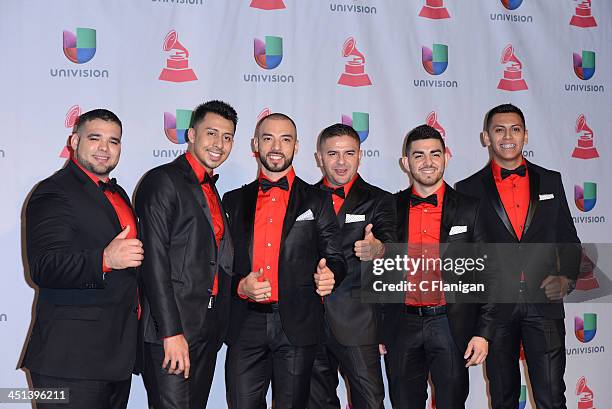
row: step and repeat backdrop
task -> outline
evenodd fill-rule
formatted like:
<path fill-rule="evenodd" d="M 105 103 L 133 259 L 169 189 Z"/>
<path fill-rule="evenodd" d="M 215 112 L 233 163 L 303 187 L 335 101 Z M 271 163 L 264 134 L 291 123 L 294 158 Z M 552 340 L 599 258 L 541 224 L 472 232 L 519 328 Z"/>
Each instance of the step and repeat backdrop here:
<path fill-rule="evenodd" d="M 269 112 L 284 112 L 296 120 L 300 147 L 294 163 L 298 175 L 313 183 L 322 176 L 314 161 L 315 139 L 321 128 L 338 121 L 354 126 L 362 140 L 363 156 L 360 173 L 368 181 L 395 193 L 410 183 L 399 166 L 403 138 L 412 127 L 426 122 L 441 131 L 452 154 L 446 177 L 451 184 L 482 168 L 489 158 L 480 141 L 485 111 L 499 103 L 512 102 L 524 110 L 530 138 L 523 154 L 531 161 L 561 171 L 574 222 L 583 242 L 608 243 L 612 211 L 610 144 L 612 93 L 611 73 L 612 2 L 603 0 L 173 0 L 25 0 L 0 2 L 0 93 L 0 120 L 4 130 L 0 145 L 0 168 L 4 176 L 1 201 L 0 248 L 3 270 L 0 288 L 0 387 L 25 387 L 25 373 L 15 369 L 30 325 L 35 290 L 28 283 L 22 235 L 24 205 L 33 185 L 64 165 L 67 157 L 66 142 L 79 113 L 98 107 L 112 109 L 124 123 L 122 158 L 114 175 L 130 193 L 146 170 L 173 159 L 185 151 L 185 134 L 192 108 L 208 99 L 223 99 L 240 113 L 234 148 L 227 162 L 219 169 L 222 192 L 251 181 L 257 174 L 250 143 L 257 118 Z M 567 399 L 569 408 L 606 408 L 612 400 L 607 372 L 612 365 L 612 314 L 607 303 L 567 305 Z M 487 388 L 483 368 L 472 368 L 469 408 L 488 408 Z M 222 349 L 208 407 L 225 407 Z M 146 397 L 140 377 L 134 377 L 130 408 L 146 408 Z M 533 408 L 526 369 L 519 408 Z M 346 393 L 341 386 L 338 391 L 346 405 Z M 592 279 L 583 288 L 598 286 Z"/>

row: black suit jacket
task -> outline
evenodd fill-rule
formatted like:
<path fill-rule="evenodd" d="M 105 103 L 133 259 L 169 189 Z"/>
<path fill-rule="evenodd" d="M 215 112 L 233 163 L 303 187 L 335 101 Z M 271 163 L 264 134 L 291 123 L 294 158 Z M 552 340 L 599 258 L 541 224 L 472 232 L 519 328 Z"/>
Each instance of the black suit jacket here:
<path fill-rule="evenodd" d="M 161 343 L 163 338 L 183 333 L 189 345 L 202 338 L 202 331 L 213 286 L 214 275 L 218 272 L 218 294 L 214 306 L 218 310 L 220 327 L 217 340 L 206 340 L 216 342 L 220 348 L 226 332 L 229 312 L 233 249 L 225 211 L 221 210 L 225 228 L 223 237 L 217 250 L 211 213 L 200 184 L 187 159 L 182 155 L 172 162 L 150 170 L 142 179 L 135 196 L 135 206 L 140 219 L 140 234 L 145 250 L 145 259 L 141 267 L 144 297 L 142 323 L 145 342 Z"/>
<path fill-rule="evenodd" d="M 73 162 L 69 161 L 66 167 L 40 183 L 33 192 L 26 209 L 26 245 L 31 278 L 39 286 L 39 298 L 36 307 L 36 318 L 23 363 L 30 370 L 44 375 L 76 379 L 123 380 L 130 378 L 135 363 L 137 339 L 137 277 L 135 269 L 115 270 L 104 275 L 102 269 L 103 249 L 122 231 L 116 212 L 100 188 Z M 123 189 L 118 188 L 121 195 L 128 205 L 130 201 Z"/>
<path fill-rule="evenodd" d="M 391 243 L 396 241 L 396 213 L 393 198 L 391 194 L 377 187 L 370 185 L 358 176 L 354 182 L 337 216 L 342 234 L 342 252 L 347 264 L 347 276 L 331 295 L 326 298 L 325 309 L 325 318 L 334 336 L 339 343 L 346 346 L 370 345 L 379 343 L 379 321 L 376 304 L 361 303 L 361 288 L 362 262 L 355 256 L 354 246 L 355 242 L 364 238 L 365 227 L 369 224 L 373 225 L 372 231 L 375 237 L 384 243 Z M 363 216 L 363 220 L 351 222 L 351 215 Z M 322 183 L 318 182 L 317 186 L 321 187 Z M 349 218 L 347 223 L 347 214 Z"/>
<path fill-rule="evenodd" d="M 459 193 L 446 184 L 442 208 L 442 218 L 440 228 L 440 243 L 447 243 L 447 252 L 441 255 L 448 258 L 451 250 L 450 243 L 481 243 L 487 241 L 479 213 L 479 201 L 475 199 Z M 447 314 L 453 338 L 461 351 L 465 350 L 470 339 L 474 336 L 480 336 L 489 340 L 493 338 L 495 319 L 497 311 L 495 305 L 491 303 L 477 303 L 469 302 L 455 303 L 447 302 Z M 411 187 L 394 194 L 398 218 L 397 229 L 397 235 L 401 243 L 408 243 L 409 210 Z M 404 308 L 404 304 L 389 304 L 385 307 L 384 330 L 384 343 L 391 345 L 396 341 L 396 334 L 401 313 Z M 457 234 L 449 235 L 453 226 L 467 226 L 467 231 Z M 481 278 L 477 282 L 490 283 L 489 279 Z M 494 272 L 487 269 L 483 274 L 494 274 Z M 454 297 L 447 296 L 447 301 Z"/>
<path fill-rule="evenodd" d="M 340 231 L 333 208 L 329 193 L 306 183 L 296 176 L 292 186 L 282 230 L 278 270 L 279 288 L 279 304 L 282 326 L 290 342 L 297 346 L 313 345 L 320 341 L 323 315 L 323 304 L 316 291 L 313 276 L 320 258 L 326 258 L 328 267 L 334 272 L 336 288 L 340 285 L 346 273 L 346 265 L 342 256 Z M 235 274 L 232 291 L 232 308 L 228 344 L 235 342 L 239 334 L 248 301 L 238 297 L 236 292 L 239 281 L 252 271 L 252 253 L 255 213 L 259 184 L 257 180 L 249 184 L 225 194 L 223 200 L 224 206 L 228 212 L 232 235 L 235 241 L 234 268 Z M 313 212 L 313 220 L 296 221 L 297 217 L 309 211 Z"/>
<path fill-rule="evenodd" d="M 543 301 L 538 306 L 539 311 L 548 318 L 564 318 L 564 312 L 562 302 L 546 302 L 544 291 L 538 288 L 547 275 L 562 275 L 575 280 L 578 276 L 581 250 L 576 230 L 572 220 L 560 174 L 533 164 L 527 161 L 530 192 L 529 207 L 521 240 L 518 240 L 502 202 L 496 187 L 490 163 L 477 173 L 457 183 L 457 190 L 474 197 L 480 198 L 482 203 L 482 216 L 485 222 L 487 238 L 491 243 L 513 243 L 513 246 L 499 246 L 501 274 L 500 285 L 504 292 L 496 297 L 502 301 L 500 308 L 502 315 L 510 314 L 513 307 L 508 301 L 516 301 L 519 293 L 520 271 L 524 271 L 530 300 Z M 560 243 L 556 246 L 524 245 L 529 243 Z"/>

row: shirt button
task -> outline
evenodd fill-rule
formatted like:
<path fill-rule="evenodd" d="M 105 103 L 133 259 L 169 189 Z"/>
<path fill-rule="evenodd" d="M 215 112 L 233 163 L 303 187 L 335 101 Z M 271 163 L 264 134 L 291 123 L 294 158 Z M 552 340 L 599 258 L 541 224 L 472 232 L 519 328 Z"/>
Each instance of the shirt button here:
<path fill-rule="evenodd" d="M 429 211 L 426 209 L 424 209 L 424 212 L 427 213 Z"/>
<path fill-rule="evenodd" d="M 269 270 L 270 270 L 270 266 L 266 266 L 266 269 Z"/>
<path fill-rule="evenodd" d="M 267 243 L 267 246 L 270 247 L 273 245 L 271 243 Z"/>
<path fill-rule="evenodd" d="M 274 197 L 273 196 L 271 200 L 273 201 L 271 202 L 276 202 L 276 198 Z"/>
<path fill-rule="evenodd" d="M 427 231 L 428 230 L 423 230 L 423 233 L 426 233 Z"/>
<path fill-rule="evenodd" d="M 272 218 L 269 218 L 269 223 L 272 223 L 273 219 L 272 221 Z"/>

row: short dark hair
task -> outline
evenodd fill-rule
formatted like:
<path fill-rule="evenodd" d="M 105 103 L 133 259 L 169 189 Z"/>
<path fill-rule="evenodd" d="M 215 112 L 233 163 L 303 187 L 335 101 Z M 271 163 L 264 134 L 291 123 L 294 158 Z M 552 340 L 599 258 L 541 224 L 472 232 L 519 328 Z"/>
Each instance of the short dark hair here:
<path fill-rule="evenodd" d="M 348 136 L 355 140 L 360 147 L 361 141 L 357 132 L 351 126 L 339 123 L 336 123 L 322 130 L 318 138 L 317 148 L 320 149 L 324 142 L 328 139 L 333 137 L 344 136 Z"/>
<path fill-rule="evenodd" d="M 272 113 L 268 115 L 261 118 L 257 123 L 255 129 L 255 137 L 259 136 L 258 135 L 259 129 L 264 122 L 269 119 L 276 120 L 288 120 L 293 126 L 296 132 L 296 139 L 297 137 L 297 127 L 293 119 L 288 116 L 288 115 L 281 113 Z"/>
<path fill-rule="evenodd" d="M 428 125 L 424 124 L 413 129 L 407 134 L 404 145 L 404 156 L 408 156 L 410 151 L 410 147 L 413 142 L 418 140 L 433 139 L 439 140 L 442 146 L 443 152 L 446 150 L 445 143 L 443 138 L 439 132 L 434 128 Z"/>
<path fill-rule="evenodd" d="M 488 131 L 492 118 L 495 114 L 516 113 L 520 117 L 524 128 L 525 126 L 525 120 L 524 115 L 521 109 L 510 103 L 505 103 L 507 104 L 502 104 L 495 107 L 488 111 L 486 118 L 486 130 Z"/>
<path fill-rule="evenodd" d="M 76 133 L 80 132 L 85 123 L 94 120 L 98 119 L 103 120 L 108 122 L 112 122 L 117 124 L 122 132 L 122 124 L 119 118 L 112 111 L 105 109 L 100 108 L 91 110 L 80 115 L 76 123 L 74 128 Z"/>
<path fill-rule="evenodd" d="M 238 120 L 238 118 L 236 110 L 226 102 L 218 100 L 211 100 L 197 106 L 193 111 L 190 124 L 191 128 L 195 128 L 205 117 L 207 113 L 214 113 L 230 121 L 234 124 L 234 132 L 236 128 Z"/>

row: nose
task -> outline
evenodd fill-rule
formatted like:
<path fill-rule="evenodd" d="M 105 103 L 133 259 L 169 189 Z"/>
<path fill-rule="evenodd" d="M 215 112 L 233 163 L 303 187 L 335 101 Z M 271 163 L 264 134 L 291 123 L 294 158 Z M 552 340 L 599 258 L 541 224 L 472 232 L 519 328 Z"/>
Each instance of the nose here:
<path fill-rule="evenodd" d="M 339 154 L 338 157 L 337 162 L 339 165 L 343 165 L 345 162 L 345 158 L 343 154 Z"/>
<path fill-rule="evenodd" d="M 273 138 L 272 147 L 273 150 L 276 151 L 280 151 L 281 149 L 281 143 L 280 139 L 276 138 Z"/>
<path fill-rule="evenodd" d="M 217 148 L 222 148 L 222 135 L 215 135 L 214 139 L 213 140 L 213 146 Z"/>
<path fill-rule="evenodd" d="M 104 151 L 108 151 L 109 146 L 109 142 L 108 141 L 104 139 L 100 139 L 98 146 L 98 149 Z"/>

